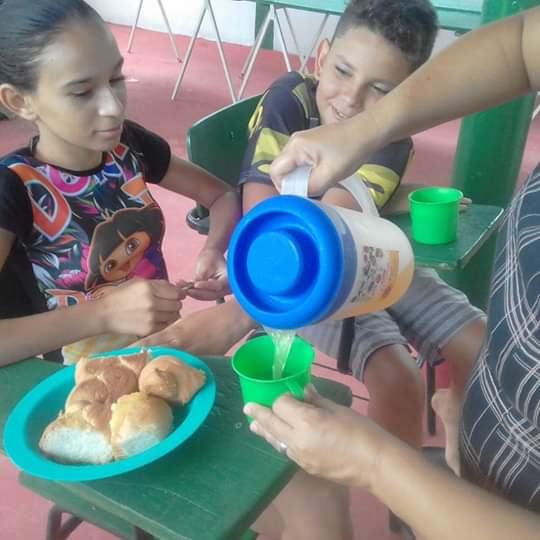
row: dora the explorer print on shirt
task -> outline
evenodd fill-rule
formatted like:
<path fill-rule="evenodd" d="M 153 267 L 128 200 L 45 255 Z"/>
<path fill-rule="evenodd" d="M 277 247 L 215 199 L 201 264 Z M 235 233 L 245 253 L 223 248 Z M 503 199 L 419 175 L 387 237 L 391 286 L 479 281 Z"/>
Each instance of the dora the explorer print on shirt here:
<path fill-rule="evenodd" d="M 34 160 L 30 148 L 15 152 L 0 161 L 0 206 L 3 216 L 0 226 L 12 230 L 22 242 L 41 291 L 44 295 L 49 309 L 76 304 L 103 294 L 108 287 L 117 285 L 136 276 L 153 279 L 167 279 L 167 274 L 161 248 L 165 228 L 163 214 L 148 190 L 146 177 L 159 181 L 168 167 L 170 151 L 166 142 L 135 124 L 126 123 L 122 140 L 114 150 L 105 154 L 102 164 L 96 170 L 74 173 Z M 27 215 L 21 193 L 14 182 L 22 183 L 31 207 L 31 216 Z M 141 144 L 142 153 L 129 146 L 130 139 Z M 157 151 L 159 155 L 145 161 L 145 153 Z M 159 156 L 161 164 L 152 167 Z"/>

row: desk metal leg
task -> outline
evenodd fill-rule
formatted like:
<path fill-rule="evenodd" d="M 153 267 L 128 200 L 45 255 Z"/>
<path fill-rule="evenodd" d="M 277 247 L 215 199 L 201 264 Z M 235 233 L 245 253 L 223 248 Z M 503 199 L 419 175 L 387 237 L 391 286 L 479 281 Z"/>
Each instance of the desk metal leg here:
<path fill-rule="evenodd" d="M 170 26 L 169 21 L 162 3 L 162 0 L 157 0 L 162 16 L 168 32 L 169 38 L 175 54 L 177 61 L 181 63 L 181 60 L 176 43 L 175 39 Z M 132 46 L 135 33 L 138 23 L 142 6 L 144 0 L 139 0 L 136 17 L 131 29 L 128 41 L 127 52 L 130 53 Z"/>
<path fill-rule="evenodd" d="M 216 42 L 231 97 L 233 104 L 237 100 L 230 75 L 228 64 L 225 57 L 223 46 L 213 10 L 212 6 L 209 0 L 205 0 L 204 4 L 198 19 L 195 30 L 189 43 L 185 58 L 172 93 L 171 100 L 174 100 L 181 84 L 191 57 L 195 43 L 199 33 L 205 15 L 207 11 L 209 12 L 216 35 Z"/>
<path fill-rule="evenodd" d="M 55 504 L 50 508 L 48 515 L 46 535 L 46 540 L 66 540 L 84 520 L 76 516 L 69 511 Z M 154 540 L 154 537 L 142 529 L 136 526 L 133 526 L 133 536 L 134 540 Z M 62 524 L 62 517 L 64 513 L 70 517 Z"/>
<path fill-rule="evenodd" d="M 137 540 L 154 540 L 154 536 L 151 535 L 145 531 L 137 527 L 134 527 L 134 539 Z"/>
<path fill-rule="evenodd" d="M 325 14 L 309 50 L 302 58 L 302 62 L 298 72 L 304 73 L 308 62 L 319 40 L 328 19 L 329 15 Z"/>
<path fill-rule="evenodd" d="M 46 540 L 66 540 L 74 530 L 81 524 L 83 520 L 60 507 L 54 504 L 53 507 L 49 510 L 47 523 Z M 64 513 L 70 516 L 64 524 L 62 524 L 62 516 Z"/>
<path fill-rule="evenodd" d="M 287 71 L 291 72 L 292 69 L 282 29 L 275 6 L 271 5 L 270 4 L 268 12 L 258 32 L 255 43 L 250 52 L 242 69 L 241 76 L 243 76 L 242 84 L 238 93 L 238 99 L 241 99 L 243 95 L 251 74 L 254 64 L 271 21 L 275 22 L 278 31 L 278 35 L 282 49 L 283 58 L 286 65 Z M 296 45 L 296 38 L 293 31 L 293 39 Z M 289 25 L 291 24 L 287 14 L 286 16 Z"/>

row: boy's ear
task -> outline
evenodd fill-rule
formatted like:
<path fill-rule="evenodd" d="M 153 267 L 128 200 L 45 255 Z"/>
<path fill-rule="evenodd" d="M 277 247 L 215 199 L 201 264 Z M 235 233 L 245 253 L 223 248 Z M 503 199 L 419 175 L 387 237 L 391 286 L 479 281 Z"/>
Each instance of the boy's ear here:
<path fill-rule="evenodd" d="M 26 96 L 16 88 L 13 85 L 5 83 L 6 84 L 0 84 L 0 104 L 16 115 L 26 120 L 35 121 L 37 116 L 32 105 L 32 101 L 29 96 Z"/>
<path fill-rule="evenodd" d="M 317 49 L 317 54 L 315 60 L 315 70 L 314 74 L 317 79 L 319 78 L 324 64 L 331 47 L 331 45 L 328 39 L 323 39 L 320 43 Z"/>

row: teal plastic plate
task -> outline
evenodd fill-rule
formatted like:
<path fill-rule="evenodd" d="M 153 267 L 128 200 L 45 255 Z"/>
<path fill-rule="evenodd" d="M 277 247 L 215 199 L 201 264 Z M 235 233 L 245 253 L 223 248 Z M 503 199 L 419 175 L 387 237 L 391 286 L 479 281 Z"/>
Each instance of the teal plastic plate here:
<path fill-rule="evenodd" d="M 173 431 L 160 443 L 132 457 L 102 465 L 75 465 L 61 464 L 51 460 L 40 451 L 38 444 L 41 436 L 46 426 L 57 417 L 74 385 L 74 376 L 75 366 L 66 367 L 44 380 L 25 395 L 12 411 L 6 423 L 4 433 L 4 446 L 6 453 L 17 467 L 32 475 L 45 479 L 64 482 L 97 480 L 114 476 L 137 469 L 160 458 L 181 445 L 200 427 L 212 409 L 216 394 L 215 380 L 209 368 L 203 361 L 182 351 L 161 347 L 147 347 L 153 358 L 165 354 L 174 356 L 192 366 L 206 372 L 206 383 L 186 406 L 173 406 Z M 128 348 L 98 355 L 101 357 L 140 352 L 141 348 Z"/>

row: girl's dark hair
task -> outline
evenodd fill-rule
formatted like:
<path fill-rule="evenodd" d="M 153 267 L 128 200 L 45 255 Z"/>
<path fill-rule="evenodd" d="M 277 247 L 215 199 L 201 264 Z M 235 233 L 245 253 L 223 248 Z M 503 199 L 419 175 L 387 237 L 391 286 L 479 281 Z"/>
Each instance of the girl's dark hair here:
<path fill-rule="evenodd" d="M 63 32 L 72 21 L 89 19 L 102 20 L 96 11 L 82 0 L 0 0 L 0 84 L 9 83 L 21 90 L 28 91 L 34 91 L 37 83 L 40 57 L 45 47 L 52 43 L 57 36 Z"/>
<path fill-rule="evenodd" d="M 342 37 L 348 30 L 363 27 L 382 36 L 405 54 L 413 71 L 425 62 L 431 54 L 438 29 L 438 21 L 436 12 L 429 0 L 351 0 L 338 23 L 334 37 Z"/>

